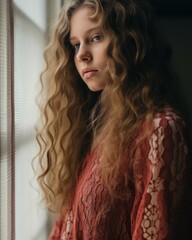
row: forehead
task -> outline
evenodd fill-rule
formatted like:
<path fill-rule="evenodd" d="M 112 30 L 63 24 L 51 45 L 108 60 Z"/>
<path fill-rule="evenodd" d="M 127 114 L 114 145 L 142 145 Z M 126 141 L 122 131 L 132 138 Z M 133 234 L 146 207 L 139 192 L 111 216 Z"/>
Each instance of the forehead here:
<path fill-rule="evenodd" d="M 95 13 L 94 9 L 84 6 L 79 8 L 74 11 L 71 17 L 70 24 L 70 37 L 77 36 L 75 35 L 81 34 L 87 31 L 89 31 L 89 29 L 96 28 L 100 28 L 101 26 L 101 19 L 100 19 L 93 17 Z"/>

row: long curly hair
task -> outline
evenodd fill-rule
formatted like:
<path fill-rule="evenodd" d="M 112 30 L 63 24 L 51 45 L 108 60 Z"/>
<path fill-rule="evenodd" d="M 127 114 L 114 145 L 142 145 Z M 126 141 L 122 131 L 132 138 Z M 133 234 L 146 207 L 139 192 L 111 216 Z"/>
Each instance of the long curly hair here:
<path fill-rule="evenodd" d="M 144 0 L 67 0 L 61 10 L 58 20 L 54 26 L 49 44 L 45 51 L 46 68 L 41 76 L 42 89 L 39 102 L 41 113 L 41 120 L 37 126 L 37 138 L 40 148 L 38 159 L 40 166 L 38 180 L 43 191 L 48 208 L 54 211 L 62 211 L 68 204 L 72 195 L 79 175 L 82 169 L 85 157 L 87 153 L 96 149 L 100 160 L 99 168 L 102 180 L 113 197 L 130 197 L 133 190 L 133 170 L 137 148 L 130 147 L 133 141 L 141 142 L 141 138 L 135 138 L 143 122 L 147 126 L 140 136 L 144 137 L 149 133 L 153 114 L 167 103 L 166 92 L 169 76 L 161 73 L 169 72 L 165 62 L 159 60 L 159 44 L 156 37 L 153 12 L 149 3 Z M 70 19 L 74 10 L 82 6 L 86 6 L 94 9 L 93 19 L 101 18 L 103 28 L 110 37 L 110 42 L 106 52 L 109 58 L 110 80 L 102 91 L 93 93 L 87 87 L 80 77 L 75 67 L 74 60 L 74 51 L 69 42 L 70 28 Z M 124 177 L 129 183 L 130 191 L 127 196 L 123 196 L 115 190 L 117 188 L 121 165 L 129 159 L 129 170 Z"/>

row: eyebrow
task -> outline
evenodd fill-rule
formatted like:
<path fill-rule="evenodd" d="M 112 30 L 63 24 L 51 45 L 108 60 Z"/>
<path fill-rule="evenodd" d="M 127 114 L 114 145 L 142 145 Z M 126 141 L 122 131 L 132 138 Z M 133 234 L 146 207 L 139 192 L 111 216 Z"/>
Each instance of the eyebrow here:
<path fill-rule="evenodd" d="M 96 30 L 100 30 L 102 28 L 98 26 L 96 27 L 91 28 L 85 32 L 87 33 L 85 34 L 90 34 L 92 32 Z M 75 36 L 71 36 L 70 38 L 69 36 L 69 41 L 71 41 L 77 38 Z"/>

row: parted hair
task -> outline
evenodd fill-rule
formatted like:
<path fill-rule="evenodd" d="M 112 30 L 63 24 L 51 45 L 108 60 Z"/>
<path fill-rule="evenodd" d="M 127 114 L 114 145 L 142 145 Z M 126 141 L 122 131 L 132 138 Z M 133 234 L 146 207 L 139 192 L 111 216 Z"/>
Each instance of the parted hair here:
<path fill-rule="evenodd" d="M 142 0 L 66 0 L 52 31 L 50 41 L 44 53 L 46 67 L 41 76 L 42 89 L 39 95 L 39 105 L 41 112 L 41 118 L 37 125 L 37 138 L 40 148 L 37 158 L 39 162 L 38 180 L 43 192 L 48 208 L 54 211 L 62 211 L 68 204 L 72 195 L 79 175 L 83 167 L 86 154 L 97 149 L 101 179 L 106 186 L 112 198 L 118 197 L 129 198 L 134 189 L 133 178 L 133 171 L 138 144 L 142 139 L 136 137 L 138 130 L 143 122 L 147 127 L 143 128 L 142 138 L 150 133 L 150 128 L 153 116 L 157 110 L 164 106 L 168 102 L 166 90 L 169 86 L 169 80 L 171 76 L 168 65 L 165 59 L 169 60 L 170 52 L 162 50 L 157 37 L 153 11 L 148 1 Z M 110 37 L 110 42 L 107 50 L 110 79 L 103 90 L 98 92 L 91 92 L 79 76 L 74 63 L 74 51 L 69 41 L 70 29 L 70 19 L 74 10 L 84 6 L 89 7 L 94 10 L 92 20 L 101 19 L 103 29 Z M 121 165 L 129 158 L 129 169 L 124 177 L 129 182 L 130 190 L 125 197 L 115 191 L 118 182 Z M 137 141 L 134 149 L 131 145 L 133 141 Z"/>

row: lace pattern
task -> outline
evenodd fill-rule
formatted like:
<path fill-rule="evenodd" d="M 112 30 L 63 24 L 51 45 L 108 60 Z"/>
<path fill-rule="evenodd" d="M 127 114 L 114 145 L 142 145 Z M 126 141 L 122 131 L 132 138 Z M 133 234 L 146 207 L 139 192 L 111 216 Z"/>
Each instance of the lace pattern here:
<path fill-rule="evenodd" d="M 118 201 L 111 203 L 107 191 L 100 181 L 98 170 L 98 160 L 94 154 L 87 157 L 87 164 L 81 175 L 77 185 L 73 203 L 73 208 L 67 214 L 65 219 L 61 224 L 56 223 L 52 230 L 49 240 L 97 240 L 101 240 L 105 239 L 110 240 L 160 240 L 167 239 L 172 230 L 172 225 L 176 210 L 182 194 L 185 171 L 185 161 L 187 157 L 187 149 L 183 132 L 184 124 L 181 118 L 171 111 L 166 111 L 156 115 L 153 122 L 154 126 L 154 130 L 149 139 L 140 146 L 142 154 L 140 159 L 137 160 L 135 167 L 135 195 L 132 202 Z M 105 209 L 103 213 L 99 211 Z"/>

